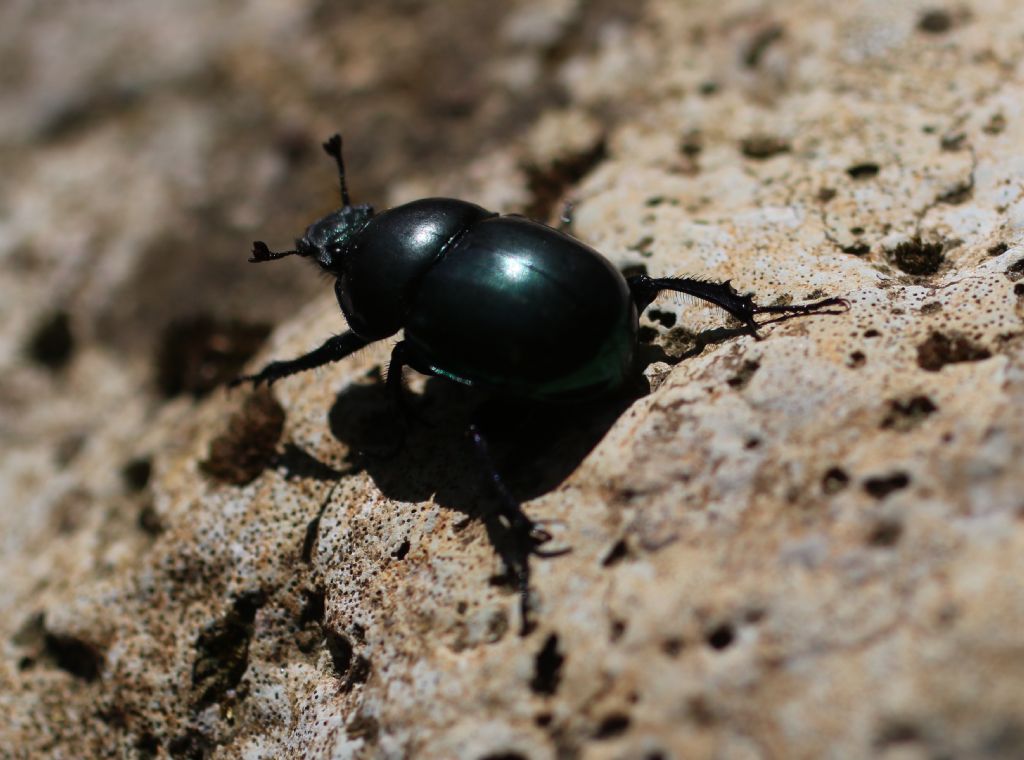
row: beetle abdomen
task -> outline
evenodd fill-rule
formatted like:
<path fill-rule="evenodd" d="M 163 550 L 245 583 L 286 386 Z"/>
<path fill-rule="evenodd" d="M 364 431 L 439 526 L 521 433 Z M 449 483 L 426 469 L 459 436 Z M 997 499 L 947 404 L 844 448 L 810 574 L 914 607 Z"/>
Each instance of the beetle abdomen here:
<path fill-rule="evenodd" d="M 421 278 L 406 321 L 406 340 L 420 363 L 451 379 L 518 396 L 555 399 L 596 395 L 622 384 L 633 366 L 636 339 L 637 313 L 624 278 L 604 257 L 578 241 L 544 225 L 517 217 L 500 217 L 477 222 Z"/>

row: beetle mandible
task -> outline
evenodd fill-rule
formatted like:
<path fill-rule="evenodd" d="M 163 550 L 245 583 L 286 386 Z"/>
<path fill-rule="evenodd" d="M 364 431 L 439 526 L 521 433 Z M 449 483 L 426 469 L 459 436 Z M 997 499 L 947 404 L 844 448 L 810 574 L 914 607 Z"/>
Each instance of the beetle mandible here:
<path fill-rule="evenodd" d="M 551 403 L 589 400 L 612 394 L 637 375 L 637 319 L 661 291 L 675 291 L 707 301 L 732 315 L 756 338 L 759 325 L 800 315 L 835 313 L 850 306 L 843 298 L 828 298 L 802 305 L 758 305 L 751 295 L 739 295 L 729 283 L 682 277 L 652 278 L 644 274 L 626 278 L 601 254 L 565 233 L 522 217 L 501 215 L 465 201 L 447 198 L 420 199 L 376 214 L 370 205 L 352 205 L 347 188 L 340 135 L 333 135 L 322 147 L 337 165 L 343 207 L 312 223 L 290 251 L 272 252 L 262 240 L 254 242 L 250 262 L 265 262 L 292 255 L 309 258 L 335 278 L 335 295 L 350 328 L 297 359 L 271 362 L 256 374 L 240 377 L 232 383 L 267 383 L 341 359 L 404 328 L 404 338 L 394 346 L 385 384 L 399 409 L 404 410 L 402 375 L 403 367 L 481 389 L 497 397 Z M 480 426 L 471 422 L 467 434 L 498 493 L 498 505 L 488 507 L 483 519 L 500 527 L 509 540 L 499 552 L 520 593 L 522 626 L 529 629 L 529 555 L 552 556 L 541 546 L 552 537 L 524 513 L 495 468 Z M 779 315 L 758 323 L 755 315 Z"/>

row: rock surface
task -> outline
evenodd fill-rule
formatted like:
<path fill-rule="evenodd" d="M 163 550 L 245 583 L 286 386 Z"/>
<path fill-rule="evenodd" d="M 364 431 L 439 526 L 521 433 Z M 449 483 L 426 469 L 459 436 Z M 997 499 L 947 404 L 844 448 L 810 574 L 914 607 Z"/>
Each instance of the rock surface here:
<path fill-rule="evenodd" d="M 177 3 L 162 10 L 128 3 L 3 7 L 2 208 L 0 247 L 0 755 L 16 757 L 1015 758 L 1024 754 L 1024 176 L 1024 8 L 1010 0 L 961 3 L 651 2 L 642 7 L 525 0 L 502 9 L 470 0 L 432 5 L 394 1 L 336 9 L 316 3 Z M 342 327 L 333 298 L 295 263 L 245 267 L 244 248 L 254 236 L 282 242 L 335 200 L 316 137 L 345 129 L 353 188 L 361 200 L 386 190 L 390 203 L 438 193 L 555 221 L 565 200 L 573 201 L 571 231 L 622 266 L 727 279 L 767 301 L 839 295 L 853 302 L 850 313 L 771 325 L 761 341 L 723 331 L 721 314 L 665 296 L 644 319 L 649 395 L 579 422 L 524 420 L 498 451 L 515 489 L 572 553 L 533 564 L 538 628 L 518 636 L 517 602 L 476 514 L 483 493 L 458 430 L 465 411 L 454 389 L 408 376 L 428 425 L 414 430 L 398 458 L 373 455 L 395 438 L 380 377 L 388 342 L 259 394 L 213 390 L 259 347 L 272 322 L 284 320 L 250 364 L 300 353 Z"/>

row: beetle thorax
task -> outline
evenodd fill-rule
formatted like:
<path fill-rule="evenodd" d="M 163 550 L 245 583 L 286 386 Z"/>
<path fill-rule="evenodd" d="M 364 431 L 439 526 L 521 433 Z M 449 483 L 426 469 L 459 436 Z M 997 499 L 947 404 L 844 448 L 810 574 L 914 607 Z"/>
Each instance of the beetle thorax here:
<path fill-rule="evenodd" d="M 338 259 L 351 239 L 361 231 L 374 214 L 372 206 L 366 205 L 346 206 L 319 219 L 307 228 L 303 237 L 297 241 L 296 248 L 301 254 L 314 260 L 326 271 L 338 277 L 344 262 Z"/>

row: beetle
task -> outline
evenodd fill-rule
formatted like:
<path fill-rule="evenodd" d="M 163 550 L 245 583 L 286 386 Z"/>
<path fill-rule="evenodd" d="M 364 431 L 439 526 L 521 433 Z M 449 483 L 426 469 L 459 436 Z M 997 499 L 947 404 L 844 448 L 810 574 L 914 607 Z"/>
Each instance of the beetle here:
<path fill-rule="evenodd" d="M 760 325 L 801 315 L 831 313 L 850 308 L 843 298 L 828 298 L 802 305 L 760 305 L 725 282 L 683 277 L 653 278 L 643 274 L 626 278 L 603 255 L 567 234 L 521 216 L 499 214 L 462 200 L 441 197 L 417 200 L 375 214 L 371 205 L 350 203 L 340 137 L 337 133 L 322 145 L 337 167 L 343 206 L 311 224 L 292 250 L 274 252 L 262 241 L 254 242 L 249 262 L 262 263 L 293 255 L 309 259 L 334 278 L 335 296 L 350 329 L 326 340 L 321 346 L 292 360 L 270 362 L 258 373 L 237 378 L 233 383 L 271 384 L 281 378 L 339 360 L 376 341 L 389 338 L 404 328 L 404 337 L 393 348 L 385 383 L 397 407 L 408 414 L 401 373 L 404 367 L 480 389 L 497 398 L 540 403 L 580 402 L 610 395 L 638 375 L 638 319 L 660 291 L 675 291 L 707 301 L 736 318 L 757 339 Z M 526 515 L 497 472 L 480 426 L 474 422 L 466 432 L 499 498 L 482 516 L 508 540 L 495 543 L 509 574 L 519 588 L 523 631 L 529 630 L 529 557 L 562 553 L 541 548 L 552 536 Z M 758 323 L 758 315 L 777 315 Z"/>

